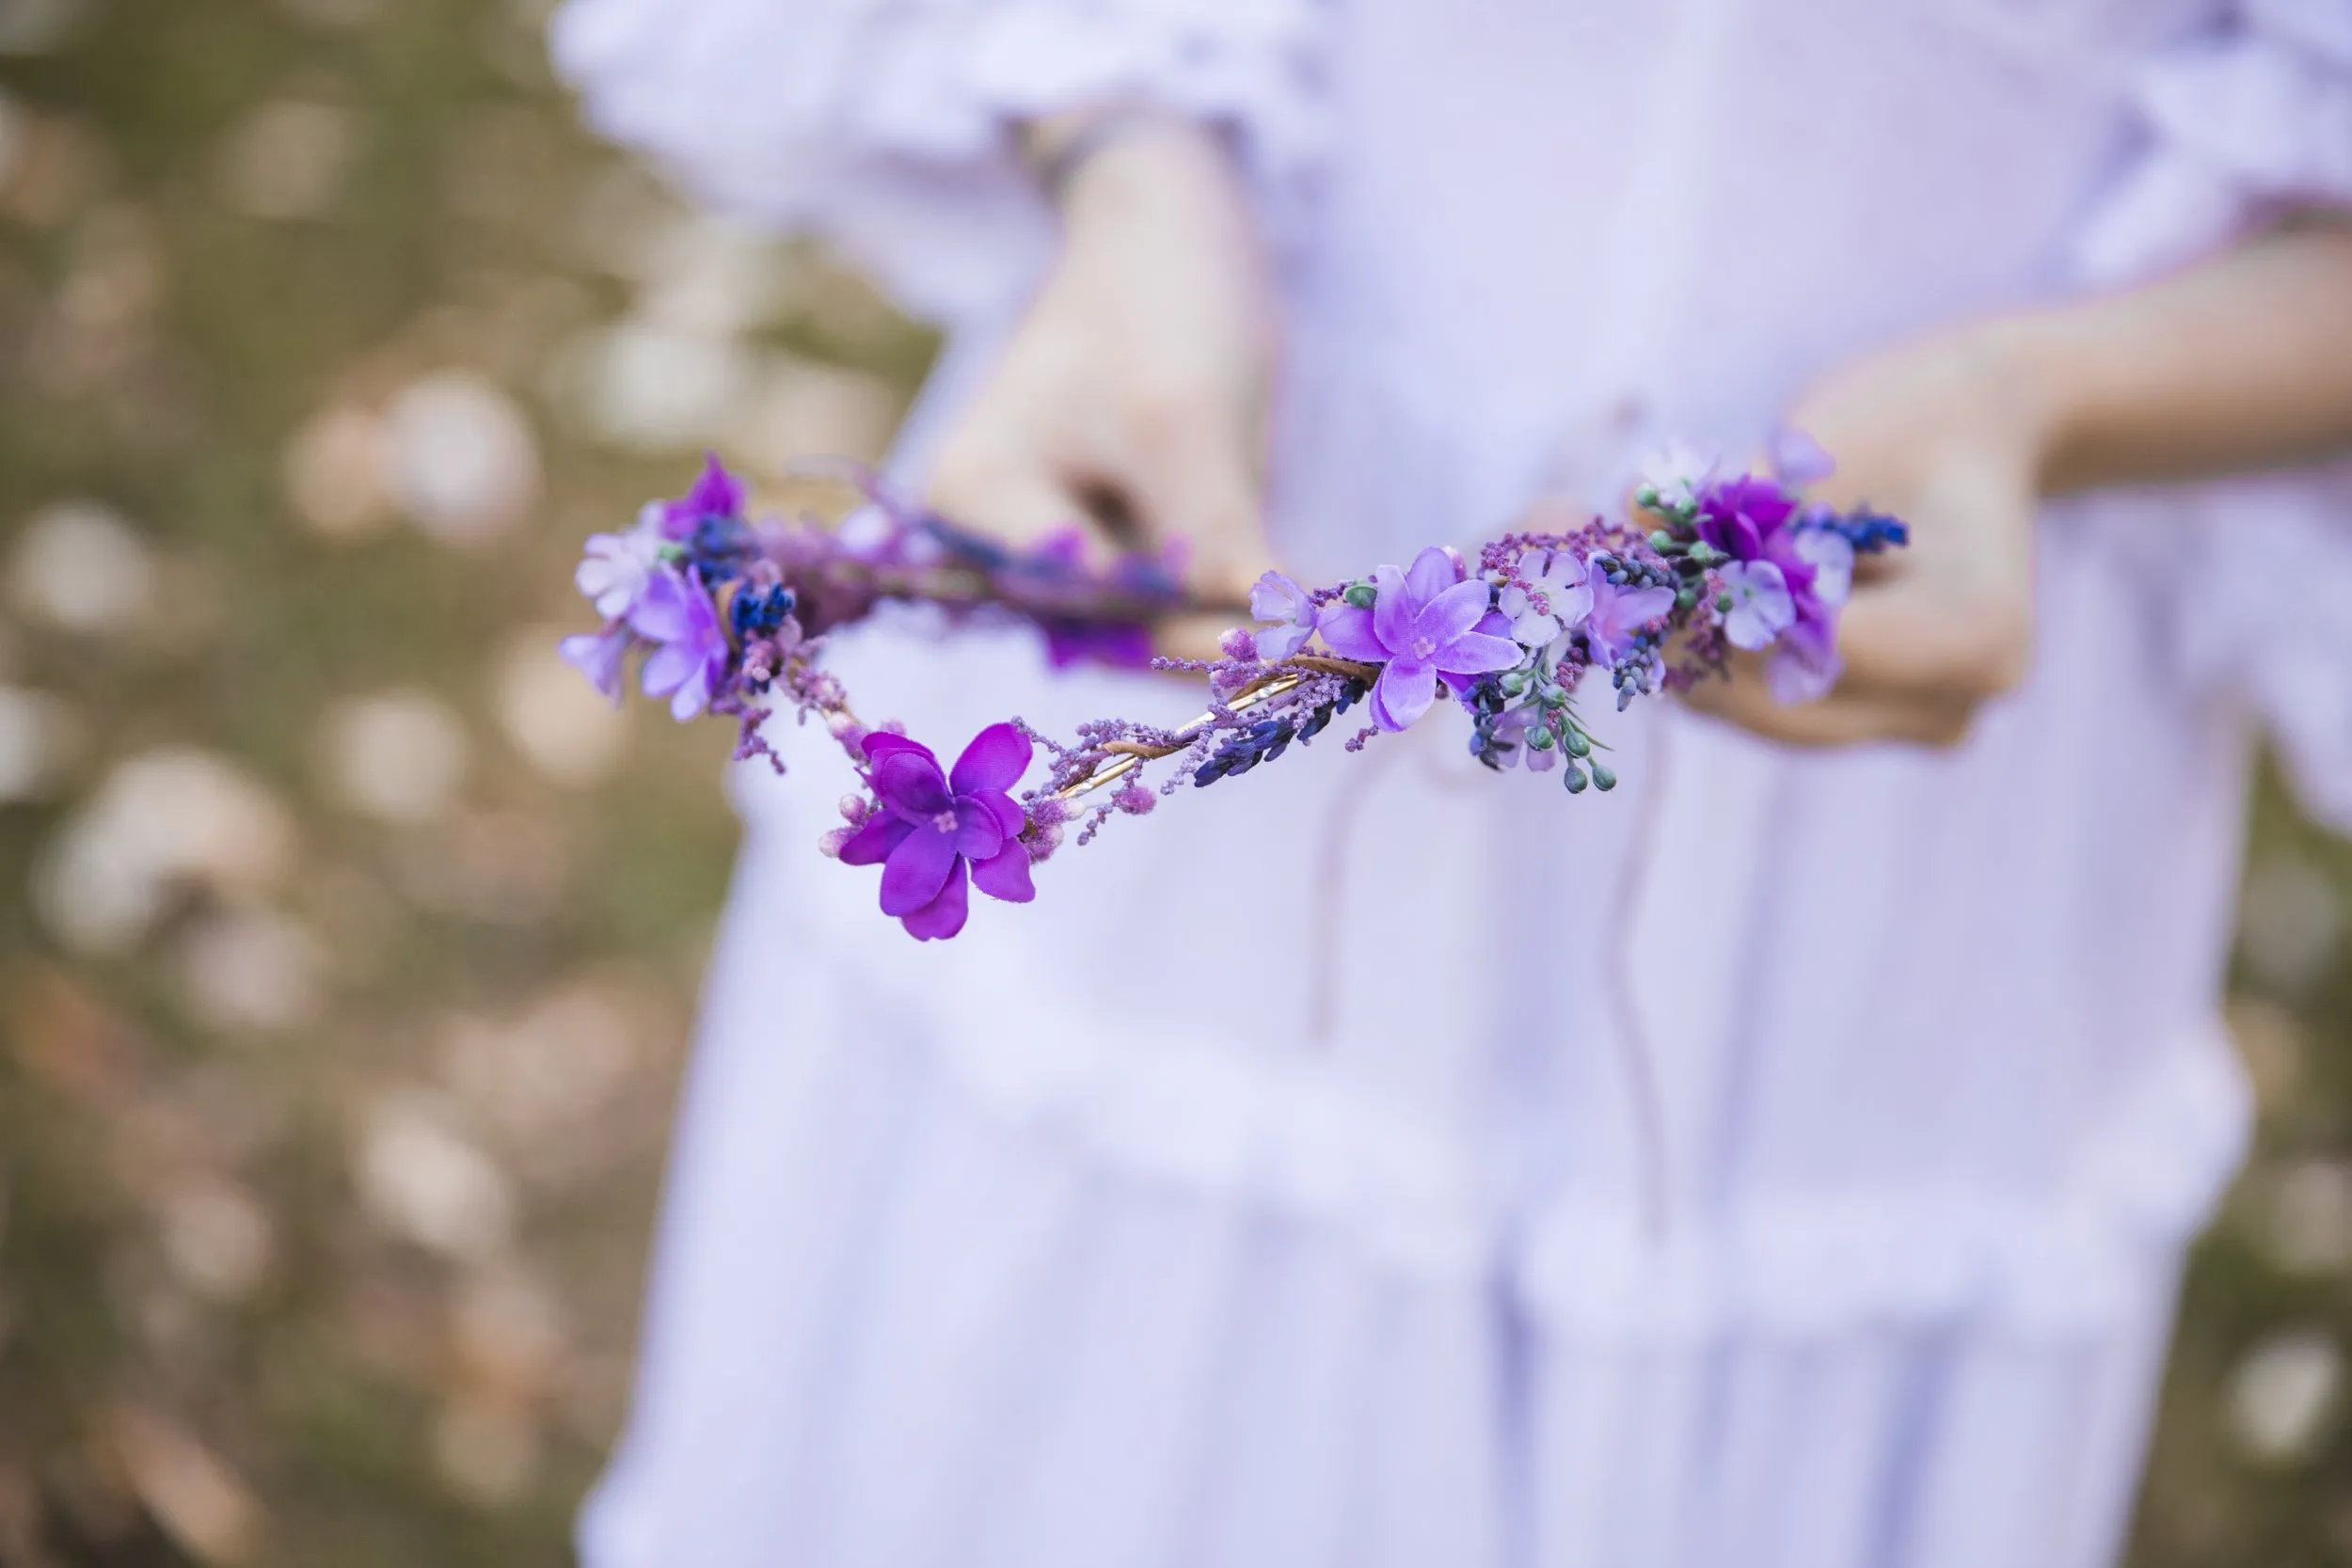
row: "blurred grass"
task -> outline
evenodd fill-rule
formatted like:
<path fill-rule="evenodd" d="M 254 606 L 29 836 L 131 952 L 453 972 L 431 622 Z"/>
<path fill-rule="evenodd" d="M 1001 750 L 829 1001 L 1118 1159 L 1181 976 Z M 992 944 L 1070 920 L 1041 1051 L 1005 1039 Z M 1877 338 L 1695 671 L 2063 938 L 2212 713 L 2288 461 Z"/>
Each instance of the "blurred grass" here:
<path fill-rule="evenodd" d="M 582 135 L 544 67 L 534 4 L 393 0 L 12 0 L 0 29 L 0 689 L 55 697 L 71 722 L 45 741 L 43 776 L 0 806 L 0 1568 L 189 1561 L 519 1567 L 567 1560 L 568 1520 L 617 1424 L 674 1077 L 735 833 L 715 784 L 725 736 L 629 717 L 623 748 L 587 728 L 535 751 L 499 686 L 518 632 L 581 620 L 565 584 L 579 537 L 683 484 L 699 445 L 775 446 L 776 430 L 646 428 L 597 404 L 593 366 L 603 328 L 653 312 L 665 287 L 730 304 L 725 280 L 663 278 L 653 241 L 699 231 L 617 154 Z M 2256 814 L 2238 1011 L 2264 1090 L 2262 1148 L 2193 1266 L 2132 1560 L 2141 1568 L 2352 1562 L 2352 1437 L 2342 1377 L 2284 1449 L 2243 1438 L 2248 1354 L 2282 1333 L 2341 1347 L 2352 1328 L 2344 1268 L 2280 1257 L 2271 1193 L 2280 1172 L 2352 1156 L 2352 978 L 2340 930 L 2352 851 L 2304 825 L 2268 777 Z M 393 518 L 338 531 L 289 499 L 289 445 L 325 409 L 354 411 L 377 431 L 405 388 L 455 370 L 495 389 L 522 419 L 539 471 L 517 526 L 464 546 Z M 229 766 L 293 825 L 294 863 L 263 876 L 179 875 L 128 940 L 77 938 L 30 895 L 130 761 L 186 744 Z M 698 347 L 807 394 L 794 407 L 834 436 L 913 388 L 932 343 L 818 255 L 755 246 L 760 279 Z M 412 818 L 383 820 L 339 793 L 331 739 L 354 698 L 420 692 L 463 739 L 463 781 Z M 155 579 L 137 624 L 76 628 L 25 582 L 24 538 L 43 509 L 77 499 L 111 507 L 142 543 Z M 507 1195 L 516 1221 L 488 1238 L 436 1232 L 433 1180 Z M 547 1076 L 540 1053 L 607 1040 L 595 1092 Z M 282 103 L 325 107 L 277 142 L 274 177 L 254 116 Z M 272 979 L 254 917 L 311 956 Z M 318 177 L 319 142 L 340 135 L 349 154 Z"/>

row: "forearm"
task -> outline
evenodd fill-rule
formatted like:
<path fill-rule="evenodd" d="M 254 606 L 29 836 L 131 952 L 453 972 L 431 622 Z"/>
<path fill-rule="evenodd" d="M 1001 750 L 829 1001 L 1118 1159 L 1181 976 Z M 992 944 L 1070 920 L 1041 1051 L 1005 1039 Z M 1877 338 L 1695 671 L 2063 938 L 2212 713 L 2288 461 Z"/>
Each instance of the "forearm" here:
<path fill-rule="evenodd" d="M 2038 431 L 2043 493 L 2211 476 L 2352 453 L 2352 225 L 2315 221 L 2282 229 L 2184 274 L 2129 293 L 2018 319 L 2001 329 L 2009 380 Z"/>

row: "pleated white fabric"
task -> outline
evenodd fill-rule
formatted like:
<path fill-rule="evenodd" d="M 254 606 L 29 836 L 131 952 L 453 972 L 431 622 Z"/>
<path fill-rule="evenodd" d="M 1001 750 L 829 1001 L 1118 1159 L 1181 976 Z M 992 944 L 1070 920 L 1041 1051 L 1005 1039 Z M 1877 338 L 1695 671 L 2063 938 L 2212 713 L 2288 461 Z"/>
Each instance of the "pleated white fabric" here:
<path fill-rule="evenodd" d="M 580 1528 L 590 1568 L 2091 1568 L 2111 1560 L 2129 1505 L 2183 1248 L 2239 1154 L 2246 1096 L 2216 1024 L 2250 721 L 2268 721 L 2317 807 L 2352 822 L 2352 536 L 2343 474 L 2053 506 L 2042 529 L 2036 670 L 1958 753 L 1787 754 L 1671 711 L 1612 723 L 1625 788 L 1570 800 L 1541 777 L 1487 778 L 1437 721 L 1349 757 L 1324 744 L 1057 857 L 1025 910 L 981 902 L 957 942 L 917 947 L 874 911 L 871 877 L 818 859 L 838 768 L 796 736 L 791 778 L 736 777 L 750 839 L 713 974 L 667 1196 L 631 1427 Z M 1272 524 L 1300 573 L 1327 577 L 1501 531 L 1538 496 L 1609 497 L 1646 440 L 1672 432 L 1747 450 L 1805 376 L 1868 343 L 2198 255 L 2289 202 L 2352 199 L 2341 109 L 2352 4 L 2184 0 L 1688 0 L 1653 7 L 1283 0 L 570 0 L 555 42 L 593 117 L 715 202 L 839 236 L 952 335 L 900 453 L 908 475 L 981 372 L 1051 246 L 1051 222 L 1008 155 L 1009 118 L 1103 95 L 1148 93 L 1233 126 L 1279 248 L 1288 330 Z M 1053 729 L 1108 713 L 1183 718 L 1185 692 L 1133 676 L 1047 677 L 1020 635 L 929 640 L 912 616 L 845 638 L 838 658 L 865 705 L 944 748 L 1011 711 Z"/>

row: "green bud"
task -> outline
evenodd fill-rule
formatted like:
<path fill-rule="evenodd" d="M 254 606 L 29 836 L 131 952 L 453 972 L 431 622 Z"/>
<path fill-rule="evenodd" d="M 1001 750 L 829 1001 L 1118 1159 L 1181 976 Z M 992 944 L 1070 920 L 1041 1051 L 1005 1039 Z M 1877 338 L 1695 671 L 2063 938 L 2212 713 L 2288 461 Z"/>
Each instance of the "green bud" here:
<path fill-rule="evenodd" d="M 1589 755 L 1592 749 L 1590 740 L 1581 730 L 1572 726 L 1566 729 L 1564 747 L 1569 756 L 1581 759 Z"/>
<path fill-rule="evenodd" d="M 1566 766 L 1564 781 L 1565 787 L 1572 795 L 1582 793 L 1589 782 L 1584 772 L 1572 762 Z"/>
<path fill-rule="evenodd" d="M 1594 785 L 1599 790 L 1605 792 L 1613 789 L 1617 782 L 1616 777 L 1611 769 L 1596 761 L 1591 767 Z"/>
<path fill-rule="evenodd" d="M 1732 610 L 1734 602 L 1732 597 L 1727 592 L 1718 595 L 1714 602 L 1714 609 L 1720 612 L 1727 613 Z"/>
<path fill-rule="evenodd" d="M 1501 675 L 1499 684 L 1504 694 L 1515 697 L 1524 693 L 1531 676 L 1528 672 L 1513 669 Z"/>
<path fill-rule="evenodd" d="M 1550 751 L 1554 744 L 1554 736 L 1549 729 L 1538 729 L 1530 736 L 1529 743 L 1533 749 L 1539 751 Z"/>
<path fill-rule="evenodd" d="M 1377 594 L 1375 586 L 1369 582 L 1360 581 L 1347 588 L 1343 596 L 1347 604 L 1361 610 L 1370 610 L 1375 607 Z"/>
<path fill-rule="evenodd" d="M 1677 594 L 1676 599 L 1676 608 L 1680 610 L 1689 610 L 1696 605 L 1697 592 L 1694 588 L 1685 586 Z"/>

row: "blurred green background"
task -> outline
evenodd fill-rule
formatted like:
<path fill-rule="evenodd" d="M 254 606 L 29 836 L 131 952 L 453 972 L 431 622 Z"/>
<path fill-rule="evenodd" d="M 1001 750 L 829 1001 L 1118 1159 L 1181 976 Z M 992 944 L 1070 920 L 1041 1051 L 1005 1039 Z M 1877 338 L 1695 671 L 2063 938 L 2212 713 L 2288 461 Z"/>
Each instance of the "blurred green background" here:
<path fill-rule="evenodd" d="M 706 446 L 749 466 L 770 502 L 793 499 L 772 462 L 793 452 L 878 453 L 933 346 L 839 266 L 693 216 L 628 160 L 582 135 L 543 59 L 541 0 L 0 0 L 0 1566 L 186 1563 L 527 1567 L 568 1561 L 568 1518 L 622 1416 L 640 1277 L 674 1086 L 735 831 L 716 784 L 727 735 L 603 707 L 551 651 L 584 618 L 566 583 L 579 539 L 681 487 Z M 2343 939 L 2352 853 L 2300 823 L 2268 783 L 2253 831 L 2233 1021 L 2264 1098 L 2263 1145 L 2194 1265 L 2134 1554 L 2141 1566 L 2352 1563 L 2352 1441 L 2342 1353 L 2352 1307 L 2352 971 Z"/>

